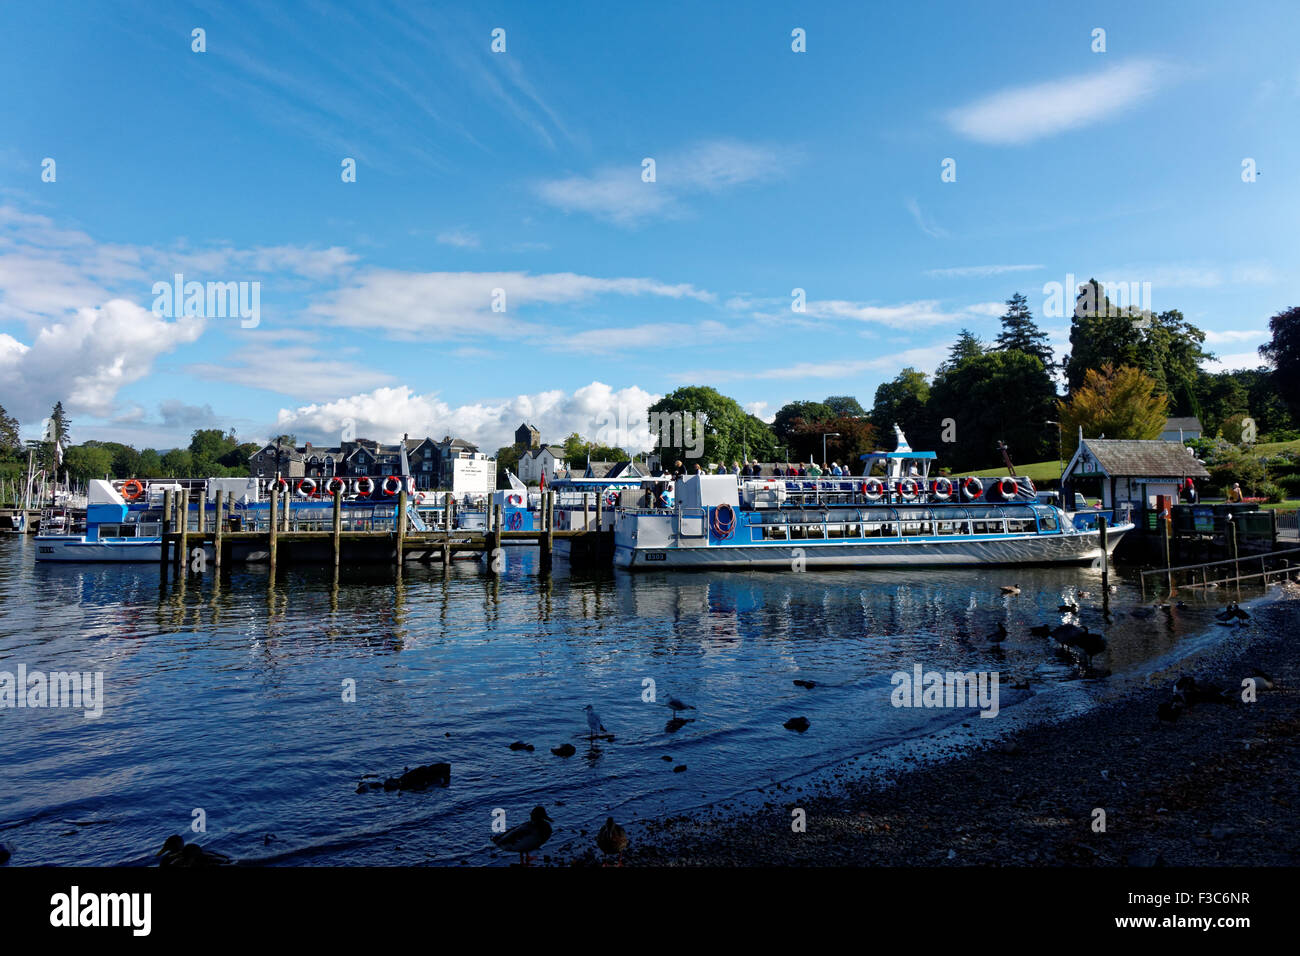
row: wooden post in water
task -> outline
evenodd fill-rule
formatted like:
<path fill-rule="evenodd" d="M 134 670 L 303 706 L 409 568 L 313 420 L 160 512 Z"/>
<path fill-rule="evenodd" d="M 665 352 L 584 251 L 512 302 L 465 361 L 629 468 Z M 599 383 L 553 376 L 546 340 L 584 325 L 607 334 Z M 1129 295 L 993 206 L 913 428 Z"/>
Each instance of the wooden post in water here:
<path fill-rule="evenodd" d="M 452 512 L 453 508 L 453 502 L 449 491 L 444 497 L 444 533 L 442 547 L 442 557 L 444 570 L 449 566 L 450 556 L 449 538 L 453 522 Z"/>
<path fill-rule="evenodd" d="M 222 544 L 225 498 L 226 492 L 218 491 L 215 502 L 214 525 L 214 567 L 219 570 L 222 563 Z"/>
<path fill-rule="evenodd" d="M 585 491 L 583 494 L 583 513 L 582 530 L 587 530 L 589 523 L 588 513 L 589 503 L 589 495 Z"/>
<path fill-rule="evenodd" d="M 341 535 L 341 487 L 335 487 L 333 494 L 332 529 L 333 566 L 336 570 L 340 565 Z"/>
<path fill-rule="evenodd" d="M 1101 550 L 1102 590 L 1103 612 L 1109 613 L 1109 559 L 1107 546 L 1108 542 L 1108 530 L 1106 516 L 1098 516 L 1099 541 Z"/>
<path fill-rule="evenodd" d="M 277 555 L 277 536 L 279 516 L 279 490 L 277 484 L 272 484 L 270 504 L 268 541 L 269 560 L 273 581 Z"/>
<path fill-rule="evenodd" d="M 602 517 L 603 493 L 597 492 L 595 499 L 595 516 L 596 530 L 599 531 L 602 527 Z"/>
<path fill-rule="evenodd" d="M 178 521 L 180 534 L 178 551 L 176 556 L 178 568 L 183 568 L 188 562 L 188 526 L 189 496 L 188 489 L 182 489 L 178 497 Z"/>
<path fill-rule="evenodd" d="M 167 489 L 164 493 L 164 499 L 161 523 L 162 541 L 160 552 L 160 566 L 165 578 L 168 563 L 169 537 L 172 527 L 173 503 L 173 491 Z"/>
<path fill-rule="evenodd" d="M 1167 573 L 1167 584 L 1170 596 L 1174 593 L 1174 589 L 1171 556 L 1170 533 L 1170 517 L 1168 511 L 1161 513 L 1160 519 L 1162 524 L 1164 549 Z"/>
<path fill-rule="evenodd" d="M 494 558 L 501 547 L 501 536 L 503 512 L 502 506 L 489 503 L 493 518 L 492 525 L 492 550 L 490 558 Z"/>
<path fill-rule="evenodd" d="M 396 562 L 400 567 L 404 559 L 404 543 L 407 526 L 407 492 L 403 481 L 403 486 L 398 494 L 396 529 Z"/>
<path fill-rule="evenodd" d="M 198 530 L 201 542 L 206 529 L 206 486 L 199 495 L 197 503 L 198 515 Z"/>

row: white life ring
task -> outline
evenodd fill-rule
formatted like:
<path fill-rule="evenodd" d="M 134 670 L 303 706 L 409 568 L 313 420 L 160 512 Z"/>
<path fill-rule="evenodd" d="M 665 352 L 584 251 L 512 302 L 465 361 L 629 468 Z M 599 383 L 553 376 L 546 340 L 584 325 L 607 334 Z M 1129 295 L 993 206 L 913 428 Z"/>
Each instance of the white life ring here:
<path fill-rule="evenodd" d="M 316 492 L 316 484 L 313 478 L 308 477 L 299 481 L 296 490 L 298 495 L 302 497 L 310 497 Z"/>
<path fill-rule="evenodd" d="M 426 495 L 422 492 L 416 493 L 416 503 L 421 504 L 425 501 Z"/>
<path fill-rule="evenodd" d="M 507 496 L 506 500 L 507 504 L 516 507 L 522 506 L 524 502 L 523 497 L 516 493 L 514 493 Z"/>
<path fill-rule="evenodd" d="M 607 491 L 604 497 L 604 504 L 608 507 L 616 507 L 618 503 L 619 497 L 618 491 L 612 489 Z"/>
<path fill-rule="evenodd" d="M 290 487 L 286 479 L 282 477 L 278 477 L 273 484 L 276 489 L 285 492 L 289 491 Z"/>
<path fill-rule="evenodd" d="M 932 485 L 932 494 L 937 500 L 944 501 L 949 500 L 953 492 L 953 485 L 950 479 L 946 477 L 940 477 L 935 479 Z"/>
<path fill-rule="evenodd" d="M 340 478 L 336 476 L 329 479 L 324 486 L 324 492 L 332 497 L 336 491 L 342 494 L 346 489 L 346 483 Z"/>
<path fill-rule="evenodd" d="M 916 498 L 920 490 L 920 486 L 916 479 L 909 477 L 905 477 L 899 481 L 897 486 L 898 492 L 904 500 L 912 500 Z"/>
<path fill-rule="evenodd" d="M 1000 479 L 997 486 L 999 492 L 1005 500 L 1009 500 L 1013 499 L 1019 491 L 1019 487 L 1014 478 L 1007 476 Z M 1009 483 L 1011 487 L 1011 491 L 1006 490 Z"/>
<path fill-rule="evenodd" d="M 389 476 L 384 479 L 382 486 L 383 493 L 388 496 L 396 496 L 402 489 L 402 480 L 396 476 Z"/>
<path fill-rule="evenodd" d="M 374 480 L 367 476 L 363 476 L 357 479 L 355 486 L 358 494 L 369 495 L 373 493 L 374 489 Z"/>
<path fill-rule="evenodd" d="M 978 498 L 982 495 L 984 490 L 982 482 L 978 477 L 968 476 L 962 483 L 962 494 L 969 500 L 973 500 Z M 974 485 L 974 491 L 970 490 L 972 485 Z"/>
<path fill-rule="evenodd" d="M 862 482 L 862 493 L 867 500 L 873 502 L 880 499 L 884 491 L 884 486 L 879 478 L 871 477 Z"/>

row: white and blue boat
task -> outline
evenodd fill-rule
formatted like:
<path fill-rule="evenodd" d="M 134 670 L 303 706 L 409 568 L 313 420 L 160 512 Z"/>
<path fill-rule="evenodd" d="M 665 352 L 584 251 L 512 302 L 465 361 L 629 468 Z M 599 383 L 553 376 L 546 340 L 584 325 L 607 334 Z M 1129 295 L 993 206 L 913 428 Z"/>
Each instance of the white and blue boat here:
<path fill-rule="evenodd" d="M 851 567 L 1011 565 L 1022 564 L 1089 564 L 1101 559 L 1102 543 L 1096 512 L 1071 513 L 1040 501 L 1028 478 L 1008 476 L 998 479 L 929 477 L 935 453 L 911 451 L 900 431 L 898 450 L 861 456 L 866 464 L 863 477 L 739 479 L 732 475 L 700 475 L 677 480 L 671 508 L 620 508 L 614 519 L 615 566 L 628 569 L 684 568 L 783 569 Z M 1105 547 L 1108 554 L 1134 525 L 1124 516 L 1109 526 Z"/>

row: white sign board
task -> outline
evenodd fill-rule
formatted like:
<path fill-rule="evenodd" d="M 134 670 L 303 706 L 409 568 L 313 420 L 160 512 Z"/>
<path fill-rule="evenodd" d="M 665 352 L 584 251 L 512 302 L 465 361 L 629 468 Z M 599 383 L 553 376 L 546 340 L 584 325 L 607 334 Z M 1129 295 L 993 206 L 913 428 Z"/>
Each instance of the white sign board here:
<path fill-rule="evenodd" d="M 483 458 L 473 459 L 453 459 L 452 492 L 458 496 L 467 494 L 476 495 L 490 494 L 496 488 L 496 460 Z"/>

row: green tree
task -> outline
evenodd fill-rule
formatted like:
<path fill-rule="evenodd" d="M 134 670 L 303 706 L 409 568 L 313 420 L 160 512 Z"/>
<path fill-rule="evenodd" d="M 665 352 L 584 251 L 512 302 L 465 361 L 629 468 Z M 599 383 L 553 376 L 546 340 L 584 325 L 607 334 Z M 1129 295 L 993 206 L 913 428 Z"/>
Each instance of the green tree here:
<path fill-rule="evenodd" d="M 74 479 L 84 482 L 93 479 L 102 479 L 111 474 L 113 459 L 113 451 L 95 444 L 86 443 L 68 448 L 64 457 L 64 466 Z"/>
<path fill-rule="evenodd" d="M 189 449 L 171 449 L 162 455 L 160 464 L 163 477 L 171 477 L 180 478 L 193 477 L 193 457 Z"/>
<path fill-rule="evenodd" d="M 1001 318 L 1002 329 L 997 338 L 995 348 L 1002 351 L 1013 350 L 1038 357 L 1049 374 L 1053 368 L 1053 355 L 1048 335 L 1040 330 L 1034 321 L 1026 297 L 1017 291 L 1006 303 L 1008 309 Z"/>
<path fill-rule="evenodd" d="M 690 458 L 693 442 L 684 442 L 676 447 L 665 443 L 659 449 L 662 460 L 669 465 L 679 458 L 689 467 L 697 461 L 706 468 L 709 463 L 721 464 L 748 457 L 770 461 L 775 453 L 776 437 L 772 429 L 758 418 L 745 412 L 738 402 L 706 386 L 685 386 L 677 389 L 649 407 L 651 413 L 680 413 L 684 420 L 699 420 L 703 428 L 703 450 L 700 459 Z M 669 434 L 661 437 L 671 440 L 679 436 Z"/>
<path fill-rule="evenodd" d="M 1055 450 L 1055 433 L 1047 422 L 1055 417 L 1056 392 L 1050 376 L 1038 357 L 1018 350 L 985 352 L 966 358 L 939 374 L 930 390 L 930 413 L 941 420 L 950 419 L 955 441 L 942 447 L 943 463 L 955 470 L 974 469 L 994 466 L 1001 461 L 996 443 L 1005 442 L 1014 458 L 1027 463 L 1051 457 Z"/>
<path fill-rule="evenodd" d="M 497 464 L 497 487 L 509 487 L 509 482 L 505 475 L 507 471 L 518 475 L 518 463 L 524 449 L 518 445 L 512 444 L 498 449 L 495 456 Z"/>
<path fill-rule="evenodd" d="M 881 384 L 876 391 L 870 419 L 879 442 L 887 443 L 892 450 L 893 425 L 898 424 L 915 448 L 933 448 L 939 442 L 934 420 L 929 407 L 931 388 L 927 375 L 907 366 L 893 380 Z"/>
<path fill-rule="evenodd" d="M 936 371 L 936 377 L 966 361 L 984 355 L 986 350 L 980 339 L 967 329 L 963 328 L 959 333 L 958 338 L 950 349 L 948 357 L 939 367 Z"/>
<path fill-rule="evenodd" d="M 69 432 L 71 423 L 67 418 L 61 402 L 57 401 L 47 422 L 46 430 L 39 447 L 38 459 L 46 470 L 52 472 L 55 467 L 56 456 L 55 451 L 56 446 L 66 449 L 69 443 Z"/>
<path fill-rule="evenodd" d="M 1107 363 L 1099 370 L 1089 370 L 1082 384 L 1070 394 L 1069 398 L 1058 403 L 1058 418 L 1061 423 L 1064 454 L 1070 457 L 1078 445 L 1078 435 L 1081 427 L 1085 438 L 1104 437 L 1114 439 L 1153 439 L 1160 435 L 1167 417 L 1168 397 L 1161 393 L 1154 380 L 1139 369 L 1129 366 L 1116 368 Z"/>
<path fill-rule="evenodd" d="M 822 403 L 830 408 L 835 415 L 844 416 L 863 417 L 867 415 L 866 411 L 854 396 L 829 396 Z"/>
<path fill-rule="evenodd" d="M 1296 421 L 1300 421 L 1300 306 L 1295 306 L 1276 314 L 1269 319 L 1270 341 L 1259 349 L 1260 353 L 1272 368 L 1271 380 L 1276 393 L 1285 404 Z"/>
<path fill-rule="evenodd" d="M 777 411 L 771 428 L 779 444 L 785 448 L 787 457 L 806 461 L 814 443 L 810 436 L 811 424 L 829 421 L 836 413 L 829 404 L 823 402 L 795 401 L 786 404 Z M 819 443 L 816 452 L 820 456 Z"/>
<path fill-rule="evenodd" d="M 136 473 L 136 477 L 165 477 L 161 458 L 158 451 L 150 447 L 141 451 L 138 468 Z"/>
<path fill-rule="evenodd" d="M 2 405 L 0 408 L 0 460 L 12 460 L 17 458 L 23 449 L 23 445 L 20 435 L 20 425 L 16 418 L 9 415 Z"/>

